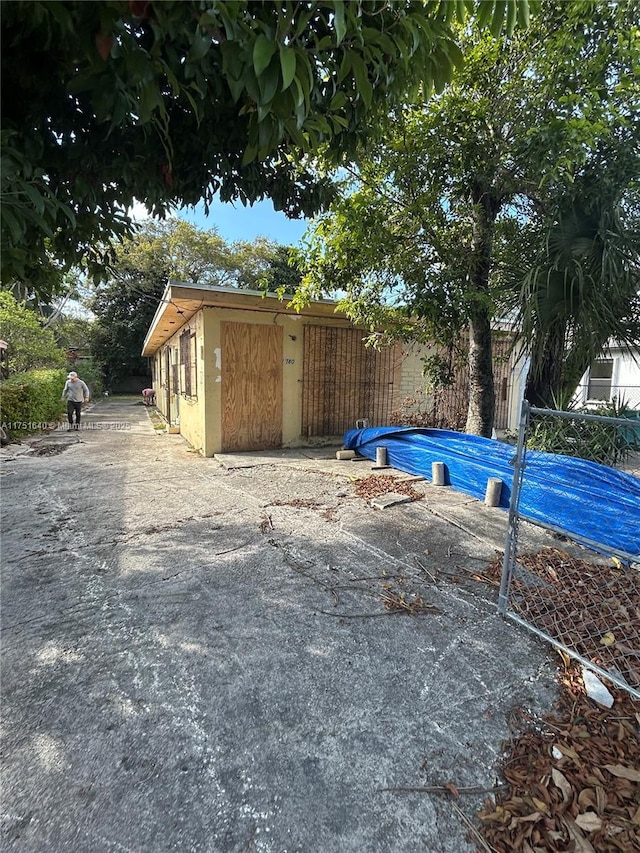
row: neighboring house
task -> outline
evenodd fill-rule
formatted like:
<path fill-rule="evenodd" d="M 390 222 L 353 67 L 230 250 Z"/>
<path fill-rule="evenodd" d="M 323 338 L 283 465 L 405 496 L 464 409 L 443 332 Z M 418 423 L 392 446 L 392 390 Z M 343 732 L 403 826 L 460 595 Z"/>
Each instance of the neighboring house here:
<path fill-rule="evenodd" d="M 614 344 L 610 344 L 606 352 L 590 366 L 582 378 L 577 390 L 575 399 L 580 404 L 597 406 L 598 403 L 608 402 L 615 398 L 619 404 L 624 403 L 628 408 L 640 411 L 640 351 L 629 352 Z"/>
<path fill-rule="evenodd" d="M 142 355 L 150 358 L 157 405 L 173 432 L 178 431 L 205 457 L 222 452 L 303 446 L 325 439 L 338 440 L 361 419 L 373 426 L 390 424 L 399 411 L 407 412 L 405 401 L 425 387 L 421 362 L 429 348 L 399 345 L 379 351 L 364 345 L 366 330 L 356 328 L 336 307 L 335 301 L 315 301 L 299 313 L 275 296 L 249 290 L 169 282 L 145 339 Z M 504 336 L 496 344 L 496 382 L 499 429 L 508 426 L 511 408 L 511 375 L 514 368 L 508 355 L 509 343 Z M 466 411 L 465 370 L 440 401 L 440 411 L 447 423 Z"/>

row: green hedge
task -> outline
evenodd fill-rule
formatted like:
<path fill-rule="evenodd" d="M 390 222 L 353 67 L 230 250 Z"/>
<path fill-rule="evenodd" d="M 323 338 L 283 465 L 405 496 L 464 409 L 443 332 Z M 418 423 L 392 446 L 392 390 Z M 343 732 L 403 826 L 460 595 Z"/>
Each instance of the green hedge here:
<path fill-rule="evenodd" d="M 67 374 L 66 370 L 58 369 L 40 369 L 14 375 L 9 379 L 0 382 L 0 424 L 9 437 L 16 437 L 32 432 L 36 432 L 59 423 L 66 407 L 61 397 Z"/>
<path fill-rule="evenodd" d="M 91 398 L 94 402 L 101 398 L 104 390 L 104 382 L 101 370 L 97 364 L 92 360 L 83 360 L 78 362 L 77 366 L 68 368 L 71 370 L 75 370 L 79 375 L 82 380 L 86 383 L 90 390 Z"/>

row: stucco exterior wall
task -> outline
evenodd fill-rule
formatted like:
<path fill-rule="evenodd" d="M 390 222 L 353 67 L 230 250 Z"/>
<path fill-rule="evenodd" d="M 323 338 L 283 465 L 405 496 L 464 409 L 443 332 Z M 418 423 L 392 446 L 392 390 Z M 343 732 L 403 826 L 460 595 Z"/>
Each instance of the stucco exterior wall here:
<path fill-rule="evenodd" d="M 154 388 L 156 392 L 156 404 L 171 428 L 176 428 L 195 449 L 203 453 L 206 443 L 205 417 L 206 375 L 204 357 L 204 313 L 200 311 L 184 326 L 177 331 L 155 355 L 154 378 Z M 180 337 L 186 330 L 195 333 L 195 390 L 189 397 L 184 394 L 183 370 L 180 364 Z M 170 364 L 168 374 L 166 368 L 166 354 L 168 350 Z M 178 375 L 178 388 L 173 384 L 176 371 Z M 169 399 L 167 405 L 167 382 L 169 389 Z M 178 366 L 177 372 L 173 365 Z"/>
<path fill-rule="evenodd" d="M 177 421 L 180 428 L 180 432 L 196 450 L 202 453 L 205 445 L 205 409 L 206 387 L 203 360 L 204 351 L 203 346 L 203 312 L 199 311 L 172 339 L 179 354 L 179 337 L 187 330 L 196 335 L 195 342 L 195 387 L 188 397 L 184 393 L 183 371 L 179 370 L 180 377 L 179 414 Z"/>
<path fill-rule="evenodd" d="M 310 324 L 348 328 L 350 324 L 342 319 L 324 318 L 320 319 L 301 315 L 288 315 L 275 312 L 260 312 L 239 309 L 205 308 L 201 312 L 204 318 L 204 376 L 206 395 L 204 418 L 206 426 L 205 455 L 210 456 L 221 451 L 222 445 L 221 418 L 223 368 L 225 355 L 221 343 L 221 322 L 231 322 L 281 326 L 283 331 L 283 392 L 282 446 L 287 447 L 304 445 L 307 439 L 301 435 L 304 326 Z"/>

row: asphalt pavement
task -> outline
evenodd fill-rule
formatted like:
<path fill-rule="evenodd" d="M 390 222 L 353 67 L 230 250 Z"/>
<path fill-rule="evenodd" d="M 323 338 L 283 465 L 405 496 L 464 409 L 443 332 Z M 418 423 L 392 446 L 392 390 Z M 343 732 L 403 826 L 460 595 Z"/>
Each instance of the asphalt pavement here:
<path fill-rule="evenodd" d="M 378 511 L 356 493 L 355 480 L 373 474 L 370 462 L 337 462 L 335 447 L 202 459 L 181 438 L 154 430 L 148 410 L 135 398 L 111 398 L 91 407 L 79 432 L 61 429 L 0 451 L 2 518 L 2 850 L 41 853 L 75 852 L 260 851 L 267 853 L 468 852 L 477 849 L 467 825 L 491 789 L 516 710 L 549 710 L 554 698 L 552 653 L 539 640 L 496 614 L 496 589 L 472 579 L 503 545 L 506 513 L 428 483 L 414 483 L 425 499 Z M 473 790 L 455 799 L 448 793 L 405 790 L 451 784 Z"/>

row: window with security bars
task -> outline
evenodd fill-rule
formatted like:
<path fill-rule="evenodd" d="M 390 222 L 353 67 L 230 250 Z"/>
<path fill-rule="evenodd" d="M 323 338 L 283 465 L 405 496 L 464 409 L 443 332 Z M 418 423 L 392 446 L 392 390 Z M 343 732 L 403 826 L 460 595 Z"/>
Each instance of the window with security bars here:
<path fill-rule="evenodd" d="M 196 346 L 196 335 L 187 329 L 180 337 L 180 371 L 182 379 L 182 392 L 184 396 L 191 397 L 197 397 L 197 369 Z"/>
<path fill-rule="evenodd" d="M 306 325 L 304 331 L 302 434 L 306 436 L 338 435 L 355 426 L 356 420 L 367 419 L 371 426 L 388 424 L 391 411 L 394 365 L 393 350 L 377 351 L 363 344 L 364 331 L 357 329 Z"/>
<path fill-rule="evenodd" d="M 179 394 L 179 364 L 175 361 L 171 366 L 172 370 L 171 385 L 171 393 L 175 395 Z"/>

